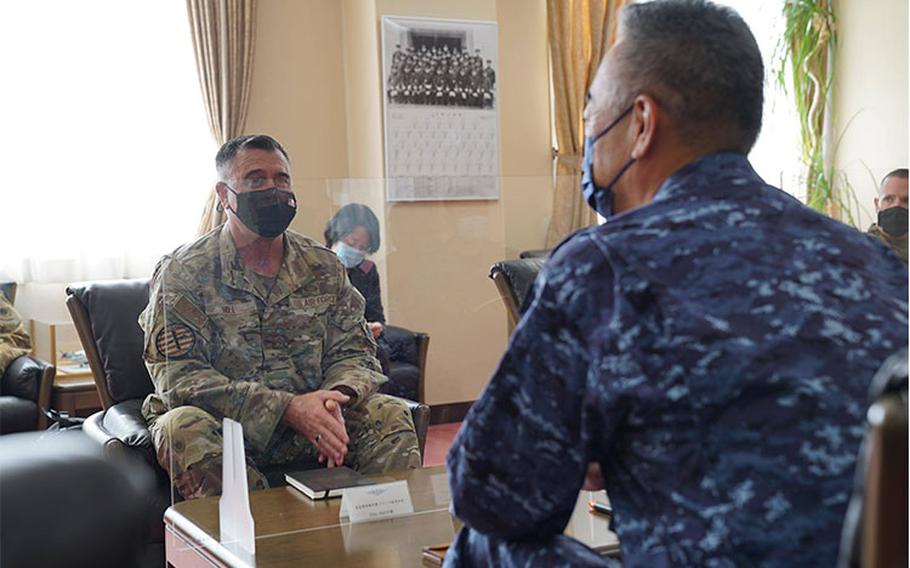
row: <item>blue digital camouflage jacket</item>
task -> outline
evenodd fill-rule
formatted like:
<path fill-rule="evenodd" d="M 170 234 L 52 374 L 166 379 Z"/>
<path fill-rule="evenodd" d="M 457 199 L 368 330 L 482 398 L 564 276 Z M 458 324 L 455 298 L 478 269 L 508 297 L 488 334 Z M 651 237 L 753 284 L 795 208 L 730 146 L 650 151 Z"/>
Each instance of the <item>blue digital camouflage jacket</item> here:
<path fill-rule="evenodd" d="M 624 566 L 834 566 L 863 426 L 867 387 L 886 357 L 907 344 L 907 268 L 876 240 L 814 211 L 762 181 L 741 154 L 715 154 L 685 166 L 662 184 L 652 203 L 575 234 L 553 253 L 535 284 L 524 315 L 494 376 L 471 410 L 447 457 L 455 512 L 469 527 L 490 539 L 539 540 L 562 532 L 571 514 L 589 462 L 600 462 L 614 511 L 613 527 L 620 537 Z"/>

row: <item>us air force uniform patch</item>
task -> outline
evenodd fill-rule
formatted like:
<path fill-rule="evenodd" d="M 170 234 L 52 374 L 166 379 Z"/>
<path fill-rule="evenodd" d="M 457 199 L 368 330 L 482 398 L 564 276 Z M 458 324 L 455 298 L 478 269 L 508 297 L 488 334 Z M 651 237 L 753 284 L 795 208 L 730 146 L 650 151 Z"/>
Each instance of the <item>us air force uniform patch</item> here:
<path fill-rule="evenodd" d="M 169 358 L 179 358 L 188 354 L 194 348 L 196 341 L 195 333 L 185 324 L 175 323 L 160 330 L 156 338 L 156 347 L 160 355 Z"/>

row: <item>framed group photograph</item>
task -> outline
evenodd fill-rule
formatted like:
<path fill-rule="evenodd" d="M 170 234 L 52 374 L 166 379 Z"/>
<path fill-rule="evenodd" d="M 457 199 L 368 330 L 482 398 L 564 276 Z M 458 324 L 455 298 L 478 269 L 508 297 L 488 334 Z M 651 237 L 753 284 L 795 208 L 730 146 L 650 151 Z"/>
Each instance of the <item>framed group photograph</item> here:
<path fill-rule="evenodd" d="M 497 76 L 498 60 L 496 22 L 450 20 L 386 16 L 382 18 L 382 54 L 386 177 L 389 201 L 492 200 L 499 199 L 499 133 Z"/>

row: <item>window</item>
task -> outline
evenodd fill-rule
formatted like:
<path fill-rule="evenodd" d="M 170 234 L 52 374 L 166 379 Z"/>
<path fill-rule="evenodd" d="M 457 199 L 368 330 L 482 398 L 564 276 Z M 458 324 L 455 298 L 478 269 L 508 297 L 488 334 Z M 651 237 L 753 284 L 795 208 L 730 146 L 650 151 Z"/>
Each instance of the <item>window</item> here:
<path fill-rule="evenodd" d="M 761 133 L 749 156 L 751 162 L 756 171 L 767 183 L 779 187 L 803 201 L 805 197 L 804 187 L 800 180 L 801 168 L 799 144 L 799 123 L 792 98 L 782 90 L 777 81 L 775 54 L 784 30 L 783 0 L 772 0 L 765 2 L 756 2 L 752 0 L 717 0 L 719 4 L 726 5 L 736 10 L 750 27 L 760 49 L 765 69 L 765 98 Z"/>
<path fill-rule="evenodd" d="M 4 54 L 5 81 L 0 114 L 4 132 L 0 148 L 6 174 L 2 196 L 0 273 L 19 281 L 64 282 L 85 279 L 149 276 L 157 258 L 193 238 L 207 196 L 215 179 L 213 158 L 216 147 L 209 132 L 199 87 L 184 2 L 125 2 L 114 0 L 59 2 L 14 2 L 0 6 L 0 45 Z"/>

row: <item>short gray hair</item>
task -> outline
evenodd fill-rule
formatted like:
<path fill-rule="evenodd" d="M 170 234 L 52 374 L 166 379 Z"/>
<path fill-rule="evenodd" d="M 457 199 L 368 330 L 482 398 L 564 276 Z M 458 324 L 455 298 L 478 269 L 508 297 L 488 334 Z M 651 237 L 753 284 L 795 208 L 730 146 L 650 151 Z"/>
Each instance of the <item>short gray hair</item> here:
<path fill-rule="evenodd" d="M 223 144 L 216 155 L 216 169 L 220 181 L 227 182 L 230 176 L 230 169 L 232 161 L 236 155 L 240 150 L 248 148 L 280 152 L 289 163 L 290 161 L 289 157 L 286 151 L 279 142 L 270 136 L 263 134 L 245 135 L 234 138 Z"/>
<path fill-rule="evenodd" d="M 748 26 L 734 10 L 703 0 L 655 0 L 650 2 L 628 4 L 621 9 L 619 22 L 622 46 L 616 53 L 618 84 L 612 86 L 615 113 L 621 112 L 639 94 L 649 94 L 667 111 L 685 138 L 696 144 L 713 144 L 721 149 L 748 153 L 758 136 L 762 119 L 764 69 L 759 48 Z"/>
<path fill-rule="evenodd" d="M 898 168 L 890 172 L 883 177 L 879 185 L 880 189 L 884 185 L 885 181 L 890 178 L 908 179 L 908 168 Z"/>

